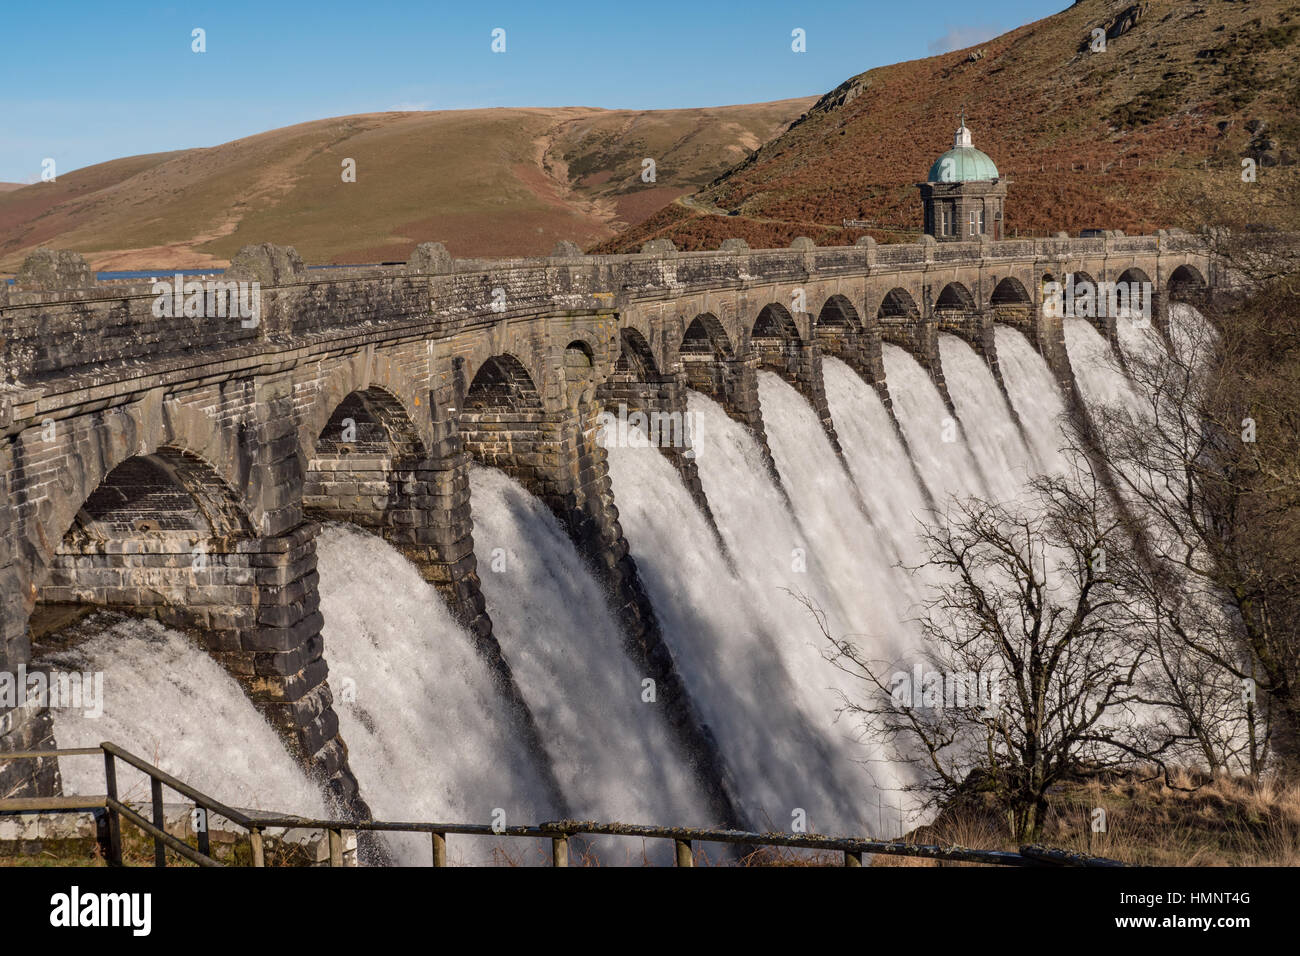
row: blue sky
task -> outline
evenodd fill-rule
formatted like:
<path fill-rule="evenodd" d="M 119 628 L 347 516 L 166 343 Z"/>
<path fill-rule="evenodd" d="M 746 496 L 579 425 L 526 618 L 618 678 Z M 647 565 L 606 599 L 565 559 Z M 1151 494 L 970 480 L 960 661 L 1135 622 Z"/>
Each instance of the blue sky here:
<path fill-rule="evenodd" d="M 160 4 L 71 0 L 60 4 L 14 3 L 0 22 L 0 181 L 29 182 L 39 178 L 43 158 L 54 157 L 59 174 L 119 156 L 217 144 L 264 130 L 318 118 L 397 108 L 451 109 L 484 107 L 581 105 L 614 108 L 676 108 L 762 101 L 823 93 L 863 69 L 967 46 L 1067 7 L 1070 0 L 927 0 L 923 3 L 827 0 L 730 2 L 481 2 L 242 2 Z M 206 53 L 191 52 L 191 30 L 206 30 Z M 791 52 L 793 29 L 806 31 L 806 53 Z M 491 32 L 505 29 L 506 52 L 491 52 Z"/>

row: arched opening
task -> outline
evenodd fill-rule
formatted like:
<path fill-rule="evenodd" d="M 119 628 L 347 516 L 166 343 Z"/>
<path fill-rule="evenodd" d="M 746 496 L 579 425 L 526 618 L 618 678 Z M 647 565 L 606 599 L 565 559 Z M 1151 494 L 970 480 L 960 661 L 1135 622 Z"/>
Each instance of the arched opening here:
<path fill-rule="evenodd" d="M 520 361 L 511 354 L 503 354 L 488 359 L 481 365 L 470 384 L 462 404 L 462 411 L 476 413 L 512 411 L 542 408 L 540 396 L 531 376 Z"/>
<path fill-rule="evenodd" d="M 885 295 L 878 310 L 877 317 L 881 323 L 896 323 L 920 318 L 920 311 L 915 301 L 909 292 L 901 288 L 894 288 Z"/>
<path fill-rule="evenodd" d="M 838 294 L 830 297 L 819 312 L 814 329 L 814 337 L 823 354 L 843 360 L 870 384 L 883 383 L 884 377 L 880 335 L 875 322 L 871 323 L 870 329 L 866 328 L 858 312 L 846 297 Z"/>
<path fill-rule="evenodd" d="M 778 347 L 788 344 L 799 345 L 800 339 L 796 324 L 789 311 L 779 304 L 772 303 L 767 305 L 761 310 L 752 327 L 750 339 L 752 343 L 760 343 L 764 346 L 774 345 Z"/>
<path fill-rule="evenodd" d="M 974 345 L 983 348 L 982 320 L 972 294 L 966 286 L 958 282 L 945 284 L 935 301 L 934 312 L 938 328 L 958 335 Z"/>
<path fill-rule="evenodd" d="M 356 786 L 337 735 L 325 678 L 314 561 L 315 539 L 308 526 L 278 537 L 260 537 L 238 495 L 211 466 L 188 451 L 168 445 L 117 464 L 79 507 L 37 587 L 38 604 L 29 624 L 32 666 L 72 659 L 79 667 L 83 644 L 119 628 L 131 641 L 129 653 L 158 649 L 162 660 L 114 661 L 102 643 L 83 645 L 91 661 L 135 670 L 144 667 L 171 667 L 165 676 L 174 687 L 189 674 L 177 663 L 166 664 L 194 643 L 229 674 L 283 742 L 293 760 L 324 781 L 342 807 L 355 806 Z M 109 698 L 103 703 L 126 734 L 148 722 L 135 699 Z M 196 712 L 211 720 L 204 687 L 193 688 Z M 130 618 L 150 618 L 180 633 L 141 629 Z"/>
<path fill-rule="evenodd" d="M 805 358 L 797 326 L 790 312 L 778 304 L 772 303 L 767 305 L 760 311 L 753 324 L 749 340 L 749 350 L 756 357 L 758 367 L 774 371 L 801 392 L 808 392 L 808 376 L 804 372 Z"/>
<path fill-rule="evenodd" d="M 837 294 L 828 298 L 818 315 L 815 327 L 820 337 L 820 333 L 852 333 L 862 331 L 863 324 L 857 310 L 845 296 Z"/>
<path fill-rule="evenodd" d="M 1179 265 L 1172 273 L 1168 283 L 1168 295 L 1173 300 L 1195 303 L 1203 299 L 1208 288 L 1208 284 L 1200 271 L 1190 264 Z"/>
<path fill-rule="evenodd" d="M 620 331 L 621 348 L 615 367 L 615 375 L 630 375 L 641 381 L 657 379 L 660 374 L 652 351 L 643 334 L 637 329 L 624 327 Z"/>
<path fill-rule="evenodd" d="M 718 397 L 723 393 L 727 374 L 727 366 L 733 359 L 733 349 L 725 330 L 716 316 L 710 313 L 704 313 L 695 317 L 688 325 L 678 349 L 678 353 L 689 387 L 708 395 Z"/>
<path fill-rule="evenodd" d="M 401 475 L 411 469 L 424 457 L 423 445 L 405 407 L 394 395 L 378 386 L 352 392 L 339 404 L 320 433 L 308 462 L 303 498 L 306 514 L 321 519 L 346 521 L 370 528 L 380 528 L 390 523 L 387 517 L 400 498 Z"/>
<path fill-rule="evenodd" d="M 503 354 L 488 359 L 478 369 L 461 404 L 460 427 L 466 451 L 482 464 L 500 468 L 523 482 L 526 487 L 533 487 L 538 465 L 532 463 L 539 459 L 544 445 L 555 440 L 550 433 L 555 427 L 547 421 L 540 396 L 531 376 L 521 362 L 513 355 Z"/>
<path fill-rule="evenodd" d="M 253 529 L 235 494 L 208 464 L 181 449 L 164 447 L 149 455 L 132 457 L 114 467 L 84 501 L 37 580 L 36 604 L 28 624 L 33 662 L 63 649 L 88 635 L 83 629 L 66 630 L 95 612 L 106 612 L 101 630 L 127 617 L 153 618 L 168 626 L 185 628 L 217 621 L 222 627 L 201 630 L 209 651 L 223 663 L 221 651 L 257 627 L 257 600 L 246 579 L 251 565 L 247 554 L 238 552 L 237 543 L 253 537 Z"/>
<path fill-rule="evenodd" d="M 594 354 L 590 345 L 583 340 L 574 340 L 567 345 L 563 357 L 563 372 L 567 398 L 573 407 L 593 400 L 593 387 L 595 376 Z"/>
<path fill-rule="evenodd" d="M 936 300 L 935 307 L 936 312 L 960 312 L 967 313 L 976 311 L 974 297 L 962 283 L 954 282 L 944 286 Z"/>
<path fill-rule="evenodd" d="M 990 297 L 990 310 L 993 321 L 1002 323 L 1016 328 L 1027 335 L 1031 334 L 1034 324 L 1034 310 L 1032 298 L 1022 282 L 1017 278 L 1009 276 L 999 280 Z"/>
<path fill-rule="evenodd" d="M 920 308 L 910 292 L 902 288 L 893 288 L 883 298 L 877 312 L 877 319 L 882 340 L 898 346 L 906 350 L 926 368 L 930 368 L 932 363 L 929 352 L 933 342 L 933 321 L 924 321 Z"/>

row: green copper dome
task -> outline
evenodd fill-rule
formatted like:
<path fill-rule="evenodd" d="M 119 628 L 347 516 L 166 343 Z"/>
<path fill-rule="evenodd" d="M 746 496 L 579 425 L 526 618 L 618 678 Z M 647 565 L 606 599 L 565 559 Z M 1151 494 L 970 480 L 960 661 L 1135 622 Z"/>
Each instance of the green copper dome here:
<path fill-rule="evenodd" d="M 990 180 L 999 179 L 999 173 L 992 159 L 982 151 L 973 147 L 958 147 L 945 152 L 931 167 L 928 176 L 929 182 L 952 182 Z"/>
<path fill-rule="evenodd" d="M 971 133 L 965 125 L 964 118 L 962 124 L 957 131 L 954 140 L 954 147 L 938 158 L 929 170 L 928 182 L 955 182 L 995 180 L 999 178 L 999 173 L 992 159 L 982 151 L 973 147 Z"/>

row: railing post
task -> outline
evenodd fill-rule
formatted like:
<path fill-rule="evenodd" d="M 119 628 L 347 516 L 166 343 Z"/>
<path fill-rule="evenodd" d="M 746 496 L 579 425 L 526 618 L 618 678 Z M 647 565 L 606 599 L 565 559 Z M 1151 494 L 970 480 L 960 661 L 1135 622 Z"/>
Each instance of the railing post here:
<path fill-rule="evenodd" d="M 563 835 L 552 838 L 552 858 L 554 867 L 568 867 L 569 851 L 567 836 Z"/>
<path fill-rule="evenodd" d="M 210 813 L 206 807 L 196 803 L 196 810 L 199 815 L 196 821 L 199 825 L 197 836 L 199 852 L 206 856 L 211 856 L 210 847 Z"/>
<path fill-rule="evenodd" d="M 851 851 L 845 850 L 844 857 L 843 866 L 856 868 L 863 866 L 862 857 L 862 853 L 857 851 Z"/>
<path fill-rule="evenodd" d="M 433 867 L 446 867 L 447 863 L 446 848 L 446 838 L 445 833 L 435 832 L 431 832 Z"/>
<path fill-rule="evenodd" d="M 693 867 L 693 857 L 691 841 L 679 839 L 675 839 L 675 865 L 678 867 Z"/>
<path fill-rule="evenodd" d="M 152 818 L 153 825 L 160 830 L 164 830 L 164 823 L 162 793 L 162 781 L 151 776 Z M 161 868 L 166 867 L 166 846 L 160 838 L 154 837 L 154 846 L 155 867 Z"/>
<path fill-rule="evenodd" d="M 108 865 L 113 866 L 122 866 L 122 858 L 120 818 L 116 810 L 110 804 L 107 808 L 109 854 Z M 105 763 L 106 793 L 110 802 L 117 802 L 117 788 L 114 756 L 105 749 L 104 754 Z"/>
<path fill-rule="evenodd" d="M 328 829 L 329 861 L 330 867 L 343 867 L 342 831 L 340 829 Z"/>
<path fill-rule="evenodd" d="M 252 860 L 252 867 L 264 867 L 265 863 L 263 839 L 261 828 L 257 827 L 253 827 L 250 831 L 249 837 Z"/>

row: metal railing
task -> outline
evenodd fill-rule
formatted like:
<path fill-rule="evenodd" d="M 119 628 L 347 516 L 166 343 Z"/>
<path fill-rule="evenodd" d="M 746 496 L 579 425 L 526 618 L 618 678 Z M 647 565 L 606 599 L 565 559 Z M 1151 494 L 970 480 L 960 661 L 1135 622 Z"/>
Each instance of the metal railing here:
<path fill-rule="evenodd" d="M 840 853 L 843 867 L 860 867 L 865 854 L 924 858 L 940 861 L 1026 867 L 1058 866 L 1125 867 L 1120 861 L 1038 845 L 1022 845 L 1017 852 L 866 839 L 723 829 L 651 826 L 591 821 L 563 820 L 514 827 L 477 824 L 326 820 L 291 815 L 249 814 L 227 806 L 133 754 L 107 741 L 95 748 L 0 753 L 0 761 L 98 755 L 104 758 L 106 791 L 104 796 L 0 799 L 0 813 L 65 812 L 104 808 L 107 816 L 107 863 L 122 867 L 121 820 L 125 819 L 154 840 L 154 866 L 166 867 L 168 850 L 204 868 L 226 866 L 211 855 L 209 819 L 216 814 L 248 832 L 251 866 L 266 866 L 264 831 L 272 829 L 303 829 L 324 831 L 328 836 L 329 866 L 343 866 L 344 832 L 392 832 L 429 834 L 432 866 L 447 867 L 447 836 L 516 837 L 550 840 L 552 865 L 559 867 L 569 866 L 570 839 L 579 836 L 609 836 L 672 841 L 675 865 L 682 868 L 695 865 L 695 844 L 707 843 L 759 848 L 779 848 Z M 201 826 L 196 828 L 198 849 L 166 832 L 163 811 L 163 787 L 186 797 L 203 814 Z M 151 782 L 151 819 L 147 819 L 118 798 L 117 760 L 143 772 Z"/>

